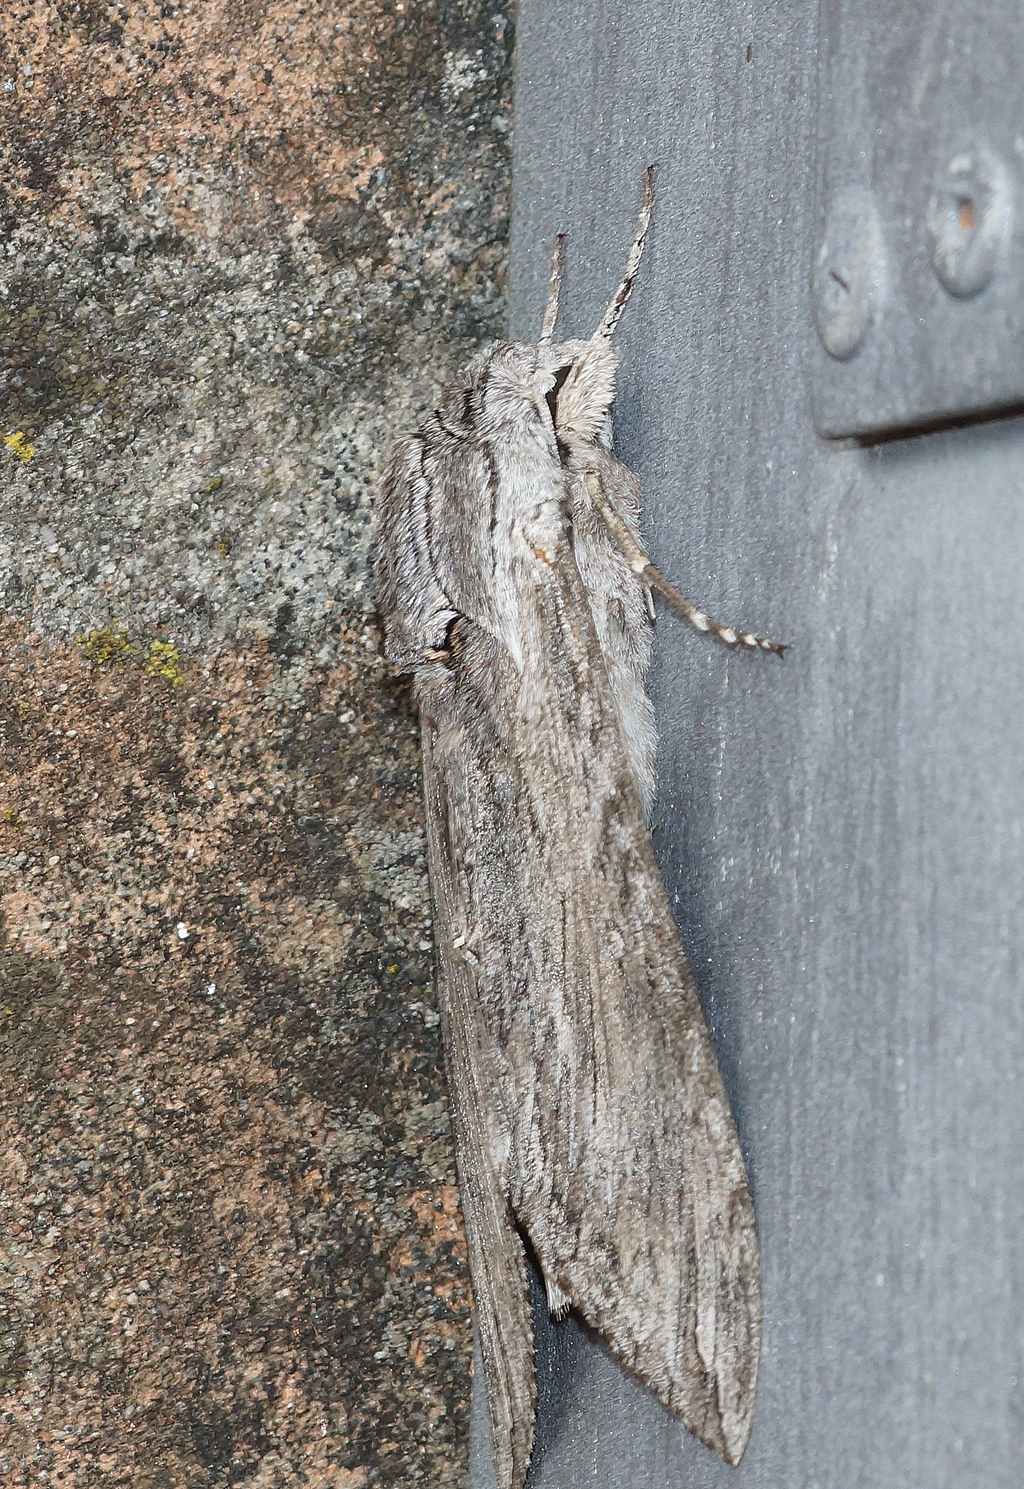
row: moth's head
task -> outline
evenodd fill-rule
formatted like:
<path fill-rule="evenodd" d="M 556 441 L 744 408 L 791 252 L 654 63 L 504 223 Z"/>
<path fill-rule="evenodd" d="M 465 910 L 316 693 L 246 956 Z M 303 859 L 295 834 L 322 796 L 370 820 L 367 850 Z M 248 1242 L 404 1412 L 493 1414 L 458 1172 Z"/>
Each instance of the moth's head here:
<path fill-rule="evenodd" d="M 538 367 L 538 348 L 528 345 L 509 342 L 498 342 L 479 354 L 467 365 L 463 425 L 469 424 L 476 435 L 498 439 L 535 424 L 551 377 Z"/>
<path fill-rule="evenodd" d="M 561 442 L 607 442 L 612 404 L 614 400 L 617 360 L 610 339 L 595 337 L 588 340 L 541 344 L 538 348 L 538 375 L 547 380 L 545 400 L 556 437 Z"/>
<path fill-rule="evenodd" d="M 605 437 L 615 390 L 616 355 L 608 338 L 533 344 L 500 342 L 478 355 L 467 368 L 461 423 L 471 423 L 476 434 L 494 437 L 535 426 L 538 416 L 559 441 L 576 439 L 590 442 Z"/>

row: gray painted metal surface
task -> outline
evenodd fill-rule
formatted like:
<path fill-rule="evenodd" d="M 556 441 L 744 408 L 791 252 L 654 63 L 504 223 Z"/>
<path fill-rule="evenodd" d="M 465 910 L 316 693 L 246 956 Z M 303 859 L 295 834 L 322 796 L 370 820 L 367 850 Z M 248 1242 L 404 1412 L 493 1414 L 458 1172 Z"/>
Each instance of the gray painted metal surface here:
<path fill-rule="evenodd" d="M 815 420 L 820 433 L 831 435 L 876 434 L 1024 402 L 1024 119 L 1021 108 L 1024 67 L 1024 10 L 1018 0 L 959 6 L 920 0 L 867 4 L 862 0 L 825 0 L 821 7 L 818 154 L 820 187 L 814 283 L 815 316 L 821 339 L 812 347 Z"/>
<path fill-rule="evenodd" d="M 519 42 L 511 330 L 532 340 L 540 321 L 552 231 L 569 230 L 563 332 L 582 335 L 593 326 L 619 269 L 646 161 L 660 163 L 656 217 L 637 295 L 622 323 L 617 445 L 644 480 L 646 530 L 655 559 L 714 614 L 791 642 L 787 660 L 729 655 L 662 614 L 654 686 L 662 739 L 656 836 L 668 884 L 695 964 L 751 1167 L 764 1258 L 765 1336 L 758 1409 L 745 1462 L 730 1470 L 692 1439 L 575 1324 L 540 1324 L 541 1436 L 532 1489 L 705 1489 L 1014 1489 L 1021 1483 L 1024 1031 L 1020 979 L 1024 891 L 1024 638 L 1024 430 L 1015 418 L 864 447 L 821 439 L 811 409 L 818 345 L 811 290 L 818 231 L 816 161 L 817 4 L 729 6 L 650 0 L 640 16 L 609 5 L 524 0 Z M 491 1485 L 478 1375 L 472 1483 Z"/>

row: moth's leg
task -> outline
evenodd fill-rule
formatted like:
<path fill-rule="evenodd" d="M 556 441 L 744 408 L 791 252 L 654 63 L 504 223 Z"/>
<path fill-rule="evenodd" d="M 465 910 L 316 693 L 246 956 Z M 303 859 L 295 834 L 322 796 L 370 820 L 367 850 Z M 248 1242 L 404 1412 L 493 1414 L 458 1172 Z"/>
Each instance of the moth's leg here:
<path fill-rule="evenodd" d="M 543 319 L 539 342 L 544 343 L 551 340 L 558 318 L 561 281 L 564 264 L 564 247 L 566 236 L 563 232 L 556 236 L 552 259 L 548 297 Z"/>
<path fill-rule="evenodd" d="M 612 336 L 633 288 L 643 253 L 654 204 L 654 165 L 646 167 L 643 180 L 643 198 L 634 238 L 631 246 L 623 279 L 612 298 L 595 336 L 606 339 Z"/>
<path fill-rule="evenodd" d="M 712 634 L 727 645 L 759 649 L 782 656 L 787 645 L 772 641 L 759 635 L 717 622 L 686 597 L 661 573 L 636 541 L 603 493 L 599 472 L 590 470 L 585 472 L 585 482 L 595 509 L 602 519 L 633 572 L 642 577 L 647 585 L 661 596 L 680 614 L 700 631 Z"/>
<path fill-rule="evenodd" d="M 562 1319 L 571 1307 L 572 1299 L 560 1288 L 544 1275 L 544 1282 L 549 1313 L 554 1319 Z"/>

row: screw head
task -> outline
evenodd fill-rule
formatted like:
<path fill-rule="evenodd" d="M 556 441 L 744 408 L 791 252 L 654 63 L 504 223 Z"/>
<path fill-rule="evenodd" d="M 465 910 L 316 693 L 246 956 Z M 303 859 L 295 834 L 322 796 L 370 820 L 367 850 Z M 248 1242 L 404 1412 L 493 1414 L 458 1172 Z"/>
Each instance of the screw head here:
<path fill-rule="evenodd" d="M 936 173 L 927 209 L 926 224 L 932 267 L 941 284 L 952 295 L 965 298 L 985 288 L 994 276 L 1010 233 L 1012 210 L 1012 191 L 1009 173 L 997 155 L 988 148 L 974 144 L 957 153 Z"/>
<path fill-rule="evenodd" d="M 813 290 L 816 326 L 821 343 L 828 354 L 838 360 L 847 360 L 858 350 L 883 303 L 886 277 L 883 238 L 877 210 L 870 192 L 864 187 L 849 187 L 838 193 L 827 212 L 825 230 L 814 268 Z"/>

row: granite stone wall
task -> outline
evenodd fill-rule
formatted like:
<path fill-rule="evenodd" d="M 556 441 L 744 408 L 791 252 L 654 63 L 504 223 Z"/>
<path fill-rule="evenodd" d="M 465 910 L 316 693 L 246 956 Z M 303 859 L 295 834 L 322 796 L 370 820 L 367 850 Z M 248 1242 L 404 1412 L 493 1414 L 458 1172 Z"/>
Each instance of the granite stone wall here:
<path fill-rule="evenodd" d="M 469 1349 L 468 1290 L 434 1005 L 415 724 L 406 685 L 381 660 L 366 571 L 371 491 L 391 434 L 421 413 L 453 366 L 501 325 L 508 201 L 510 6 L 499 0 L 192 0 L 188 3 L 13 0 L 0 11 L 0 1482 L 12 1489 L 197 1489 L 454 1485 L 462 1480 Z"/>

